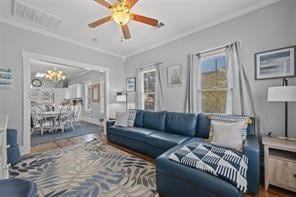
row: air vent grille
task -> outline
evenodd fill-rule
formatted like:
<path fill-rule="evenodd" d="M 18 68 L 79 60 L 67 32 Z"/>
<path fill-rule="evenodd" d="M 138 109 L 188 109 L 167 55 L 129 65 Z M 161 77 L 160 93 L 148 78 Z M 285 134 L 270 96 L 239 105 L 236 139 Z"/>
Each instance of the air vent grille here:
<path fill-rule="evenodd" d="M 62 19 L 51 14 L 41 10 L 17 0 L 15 0 L 13 11 L 13 16 L 29 22 L 33 24 L 37 25 L 41 27 L 45 27 L 47 29 L 52 30 L 56 30 L 59 28 L 63 21 Z"/>

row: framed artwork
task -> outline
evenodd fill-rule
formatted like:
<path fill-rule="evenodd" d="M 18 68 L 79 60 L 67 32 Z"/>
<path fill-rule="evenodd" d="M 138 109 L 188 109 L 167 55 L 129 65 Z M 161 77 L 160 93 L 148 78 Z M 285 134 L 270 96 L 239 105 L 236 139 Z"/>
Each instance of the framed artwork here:
<path fill-rule="evenodd" d="M 181 85 L 182 83 L 182 66 L 180 65 L 173 65 L 175 66 L 171 66 L 167 68 L 167 80 L 168 86 L 172 87 Z"/>
<path fill-rule="evenodd" d="M 92 86 L 92 102 L 100 102 L 100 84 L 95 84 L 93 85 Z"/>
<path fill-rule="evenodd" d="M 257 53 L 255 55 L 255 65 L 256 69 L 255 74 L 255 78 L 256 80 L 267 79 L 278 78 L 295 77 L 296 75 L 295 70 L 296 66 L 295 61 L 295 57 L 296 47 L 294 46 L 292 47 L 283 48 L 269 51 L 268 51 Z"/>
<path fill-rule="evenodd" d="M 13 73 L 12 69 L 8 67 L 4 67 L 0 66 L 0 88 L 11 88 L 12 86 L 13 77 Z"/>
<path fill-rule="evenodd" d="M 135 92 L 136 90 L 136 78 L 127 78 L 126 83 L 126 91 L 129 92 Z"/>

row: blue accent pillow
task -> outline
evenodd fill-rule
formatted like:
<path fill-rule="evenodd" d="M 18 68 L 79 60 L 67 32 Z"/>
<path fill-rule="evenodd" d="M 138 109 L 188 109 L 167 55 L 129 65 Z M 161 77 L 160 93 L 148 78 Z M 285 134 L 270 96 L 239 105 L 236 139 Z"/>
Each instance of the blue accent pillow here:
<path fill-rule="evenodd" d="M 165 131 L 166 111 L 160 112 L 144 111 L 143 119 L 144 125 L 145 128 L 154 129 L 158 130 Z"/>
<path fill-rule="evenodd" d="M 166 130 L 167 132 L 181 135 L 192 137 L 194 137 L 196 132 L 197 117 L 196 114 L 192 113 L 183 113 L 171 112 L 167 112 L 166 121 Z"/>

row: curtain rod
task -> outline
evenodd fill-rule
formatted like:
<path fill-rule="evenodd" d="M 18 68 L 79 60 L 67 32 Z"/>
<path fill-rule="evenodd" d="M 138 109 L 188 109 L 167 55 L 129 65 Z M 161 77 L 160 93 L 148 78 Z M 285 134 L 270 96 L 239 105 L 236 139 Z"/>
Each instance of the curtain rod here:
<path fill-rule="evenodd" d="M 239 43 L 242 41 L 237 41 L 235 42 L 229 43 L 219 46 L 206 50 L 199 51 L 199 52 L 195 54 L 196 56 L 199 55 L 212 52 L 218 50 L 225 48 L 231 45 L 232 44 L 238 42 Z"/>
<path fill-rule="evenodd" d="M 138 69 L 142 70 L 153 66 L 159 64 L 164 64 L 161 62 L 156 62 L 148 65 L 142 66 Z"/>

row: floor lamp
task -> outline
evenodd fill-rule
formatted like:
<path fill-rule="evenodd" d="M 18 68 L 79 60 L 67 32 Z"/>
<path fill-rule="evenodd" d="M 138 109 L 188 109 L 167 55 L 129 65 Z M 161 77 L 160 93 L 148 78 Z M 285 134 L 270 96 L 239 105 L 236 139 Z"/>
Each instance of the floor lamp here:
<path fill-rule="evenodd" d="M 285 138 L 288 138 L 288 102 L 296 102 L 296 86 L 288 86 L 288 81 L 287 79 L 283 79 L 283 86 L 271 87 L 268 88 L 268 92 L 267 101 L 274 102 L 284 102 L 285 104 Z"/>

